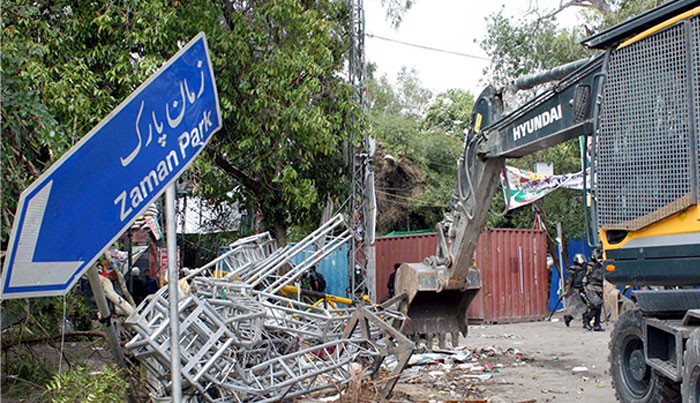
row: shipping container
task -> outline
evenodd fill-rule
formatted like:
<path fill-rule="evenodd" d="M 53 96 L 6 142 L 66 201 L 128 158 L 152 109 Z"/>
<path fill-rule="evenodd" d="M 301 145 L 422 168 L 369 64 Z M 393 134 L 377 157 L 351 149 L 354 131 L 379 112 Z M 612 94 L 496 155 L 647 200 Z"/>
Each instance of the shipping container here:
<path fill-rule="evenodd" d="M 387 288 L 389 277 L 394 270 L 395 263 L 412 262 L 422 262 L 425 258 L 435 254 L 437 243 L 437 233 L 419 233 L 421 234 L 401 235 L 376 238 L 373 246 L 375 247 L 376 287 L 376 297 L 377 301 L 381 301 L 385 300 L 389 297 L 388 288 Z"/>
<path fill-rule="evenodd" d="M 481 235 L 477 244 L 476 263 L 481 272 L 482 288 L 470 306 L 468 312 L 469 322 L 504 323 L 542 320 L 547 315 L 549 286 L 546 262 L 547 246 L 545 233 L 538 230 L 508 229 L 486 229 Z M 387 283 L 395 263 L 410 262 L 422 262 L 425 258 L 434 254 L 437 243 L 437 233 L 429 233 L 378 238 L 375 242 L 376 286 L 376 294 L 379 301 L 386 299 L 388 295 Z"/>

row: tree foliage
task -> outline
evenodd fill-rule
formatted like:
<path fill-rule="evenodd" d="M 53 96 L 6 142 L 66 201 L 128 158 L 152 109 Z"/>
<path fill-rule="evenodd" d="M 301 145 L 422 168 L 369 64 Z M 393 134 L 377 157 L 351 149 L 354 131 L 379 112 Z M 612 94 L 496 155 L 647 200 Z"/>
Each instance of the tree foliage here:
<path fill-rule="evenodd" d="M 338 197 L 343 188 L 343 144 L 361 122 L 357 108 L 350 99 L 349 89 L 341 75 L 347 45 L 348 4 L 341 0 L 225 1 L 160 2 L 155 0 L 76 3 L 64 0 L 45 3 L 22 0 L 3 5 L 2 77 L 2 163 L 3 169 L 2 244 L 6 244 L 19 193 L 200 30 L 207 33 L 223 116 L 223 129 L 215 136 L 206 156 L 197 160 L 199 190 L 205 197 L 216 198 L 241 184 L 238 197 L 262 213 L 265 225 L 283 237 L 287 225 L 316 219 L 328 195 Z"/>
<path fill-rule="evenodd" d="M 582 28 L 560 29 L 553 18 L 539 19 L 530 21 L 525 18 L 517 19 L 505 16 L 502 10 L 487 19 L 487 36 L 480 44 L 492 60 L 486 70 L 489 84 L 496 86 L 504 86 L 520 76 L 549 68 L 585 57 L 589 52 L 582 46 L 578 44 L 583 36 Z"/>
<path fill-rule="evenodd" d="M 467 91 L 462 89 L 451 89 L 443 93 L 438 94 L 434 102 L 428 108 L 424 121 L 424 125 L 427 130 L 440 130 L 459 140 L 464 140 L 465 131 L 471 126 L 471 110 L 475 101 L 473 95 Z"/>
<path fill-rule="evenodd" d="M 213 197 L 233 188 L 237 183 L 242 185 L 242 199 L 262 212 L 264 222 L 283 243 L 288 225 L 317 221 L 328 195 L 338 197 L 345 190 L 343 145 L 351 131 L 358 131 L 361 122 L 358 108 L 351 100 L 350 89 L 338 73 L 342 70 L 347 43 L 347 3 L 338 1 L 305 2 L 297 1 L 268 1 L 240 10 L 232 10 L 225 15 L 226 29 L 219 31 L 212 47 L 220 64 L 215 68 L 224 116 L 224 127 L 214 140 L 210 159 L 228 175 L 219 181 L 207 181 L 204 194 Z"/>
<path fill-rule="evenodd" d="M 433 98 L 429 90 L 424 88 L 416 76 L 416 72 L 403 68 L 398 75 L 395 83 L 390 82 L 387 76 L 372 79 L 369 84 L 370 102 L 370 118 L 372 133 L 379 142 L 379 155 L 375 158 L 376 186 L 378 197 L 378 229 L 380 233 L 402 230 L 429 229 L 442 219 L 443 212 L 446 208 L 456 182 L 456 162 L 462 151 L 463 127 L 469 124 L 469 118 L 474 100 L 471 94 L 462 90 L 450 90 Z M 392 155 L 389 160 L 384 159 L 385 155 Z"/>
<path fill-rule="evenodd" d="M 404 14 L 414 4 L 415 0 L 381 0 L 381 4 L 385 9 L 386 14 L 386 18 L 391 24 L 395 28 L 399 26 L 403 19 Z"/>
<path fill-rule="evenodd" d="M 127 396 L 128 384 L 123 378 L 121 371 L 112 364 L 104 366 L 100 372 L 94 372 L 89 368 L 81 366 L 56 375 L 48 384 L 43 396 L 48 402 L 57 403 L 90 402 L 118 403 L 126 401 Z"/>

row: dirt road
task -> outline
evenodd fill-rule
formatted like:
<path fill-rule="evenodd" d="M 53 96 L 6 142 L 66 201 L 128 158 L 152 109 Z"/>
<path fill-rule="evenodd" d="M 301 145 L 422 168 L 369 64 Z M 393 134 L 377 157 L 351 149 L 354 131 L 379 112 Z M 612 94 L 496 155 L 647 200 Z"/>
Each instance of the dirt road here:
<path fill-rule="evenodd" d="M 471 326 L 469 336 L 461 340 L 461 347 L 471 353 L 471 364 L 443 363 L 411 367 L 406 370 L 390 399 L 391 401 L 434 402 L 486 401 L 491 402 L 614 402 L 615 398 L 608 369 L 607 348 L 611 330 L 608 324 L 606 332 L 591 332 L 583 329 L 580 321 L 574 321 L 568 329 L 559 316 L 555 316 L 555 322 L 536 322 L 515 324 Z M 484 367 L 484 372 L 478 377 L 479 367 Z"/>

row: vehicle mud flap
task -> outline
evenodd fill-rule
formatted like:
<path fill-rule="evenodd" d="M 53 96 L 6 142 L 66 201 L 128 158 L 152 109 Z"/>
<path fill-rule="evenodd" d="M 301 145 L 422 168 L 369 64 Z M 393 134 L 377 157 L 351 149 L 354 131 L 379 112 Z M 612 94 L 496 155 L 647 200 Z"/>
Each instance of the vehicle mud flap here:
<path fill-rule="evenodd" d="M 404 329 L 404 333 L 414 339 L 425 338 L 428 348 L 432 348 L 432 340 L 435 335 L 439 337 L 440 348 L 446 348 L 446 335 L 450 333 L 453 346 L 457 346 L 459 333 L 466 337 L 467 333 L 467 309 L 479 290 L 475 289 L 469 289 L 465 291 L 457 290 L 445 290 L 441 292 L 427 291 L 418 292 L 409 306 L 407 312 L 409 320 Z"/>

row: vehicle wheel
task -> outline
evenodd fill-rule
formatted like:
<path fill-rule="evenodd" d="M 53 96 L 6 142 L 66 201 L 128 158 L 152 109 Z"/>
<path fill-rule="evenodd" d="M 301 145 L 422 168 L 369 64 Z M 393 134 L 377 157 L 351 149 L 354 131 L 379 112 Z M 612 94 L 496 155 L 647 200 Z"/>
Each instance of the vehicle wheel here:
<path fill-rule="evenodd" d="M 683 361 L 684 371 L 682 387 L 682 394 L 686 403 L 700 403 L 700 329 L 693 332 L 687 342 Z"/>
<path fill-rule="evenodd" d="M 642 313 L 638 310 L 631 310 L 622 314 L 615 324 L 609 345 L 609 357 L 610 369 L 617 399 L 623 402 L 636 403 L 656 402 L 658 377 L 646 364 L 645 360 L 642 325 Z"/>

